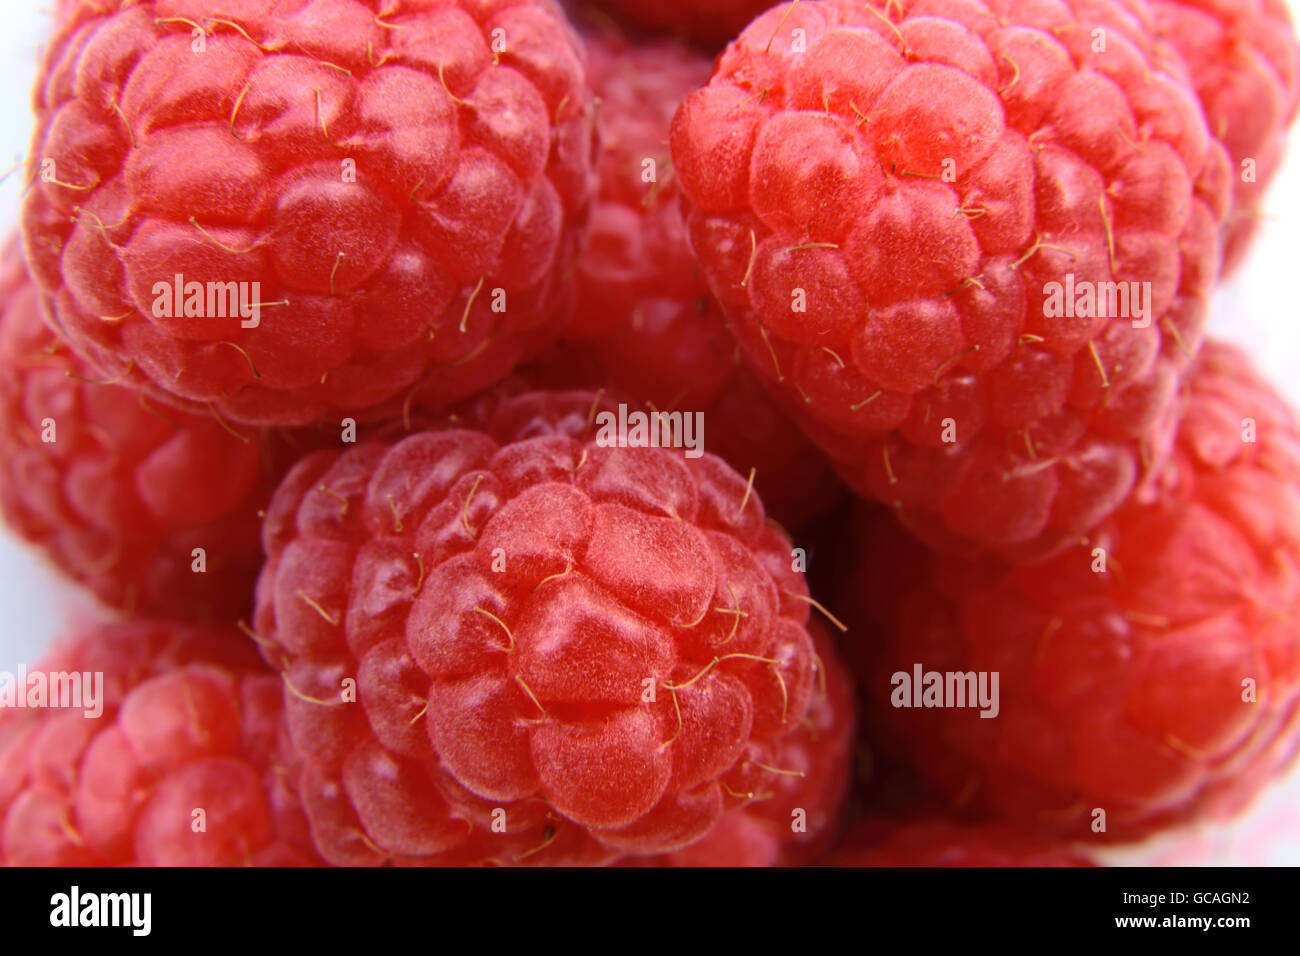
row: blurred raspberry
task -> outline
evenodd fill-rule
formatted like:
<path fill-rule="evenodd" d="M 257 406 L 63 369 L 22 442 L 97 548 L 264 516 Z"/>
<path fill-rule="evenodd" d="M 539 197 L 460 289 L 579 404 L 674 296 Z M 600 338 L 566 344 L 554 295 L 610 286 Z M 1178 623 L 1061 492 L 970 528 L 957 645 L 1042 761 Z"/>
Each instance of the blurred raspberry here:
<path fill-rule="evenodd" d="M 1066 847 L 1004 824 L 964 825 L 953 821 L 938 819 L 899 820 L 879 818 L 860 825 L 827 863 L 839 867 L 1072 867 L 1093 865 Z"/>
<path fill-rule="evenodd" d="M 773 0 L 671 0 L 580 0 L 579 5 L 588 12 L 596 11 L 608 13 L 629 26 L 669 33 L 681 39 L 698 42 L 711 52 L 734 37 L 756 16 L 774 5 Z"/>
<path fill-rule="evenodd" d="M 44 678 L 79 673 L 84 707 L 0 710 L 0 863 L 11 866 L 132 866 L 297 865 L 315 862 L 302 814 L 279 781 L 276 766 L 282 694 L 279 680 L 265 669 L 248 642 L 231 635 L 170 623 L 136 621 L 86 628 L 58 647 L 39 668 Z M 95 674 L 102 676 L 102 697 L 91 710 L 88 694 Z M 28 694 L 36 669 L 16 691 Z"/>
<path fill-rule="evenodd" d="M 249 610 L 253 586 L 262 562 L 259 512 L 303 445 L 320 445 L 320 436 L 233 429 L 211 414 L 195 416 L 159 405 L 128 387 L 97 383 L 93 372 L 63 346 L 41 319 L 38 293 L 27 275 L 18 245 L 11 241 L 0 264 L 0 502 L 6 521 L 22 538 L 38 546 L 60 570 L 89 588 L 103 603 L 128 610 L 231 622 Z"/>
<path fill-rule="evenodd" d="M 834 507 L 843 494 L 825 459 L 746 367 L 690 248 L 680 209 L 680 196 L 668 149 L 669 129 L 676 106 L 687 93 L 708 79 L 709 61 L 673 43 L 633 45 L 609 29 L 586 35 L 591 83 L 600 101 L 600 190 L 586 244 L 577 267 L 578 306 L 565 343 L 526 374 L 539 387 L 613 387 L 653 409 L 701 411 L 705 418 L 707 447 L 746 477 L 753 469 L 758 490 L 770 515 L 793 531 Z"/>
<path fill-rule="evenodd" d="M 717 313 L 715 304 L 708 301 L 708 285 L 693 258 L 679 206 L 680 193 L 669 150 L 669 132 L 678 103 L 690 92 L 709 80 L 711 65 L 709 59 L 673 43 L 634 44 L 614 31 L 585 33 L 589 81 L 599 101 L 600 149 L 596 165 L 600 182 L 591 228 L 578 263 L 579 307 L 570 328 L 585 337 L 600 338 L 625 325 L 627 316 L 640 305 L 658 304 L 659 312 L 675 307 L 691 314 Z"/>
<path fill-rule="evenodd" d="M 686 200 L 691 242 L 750 362 L 796 413 L 856 491 L 893 506 L 915 532 L 937 545 L 1021 557 L 1046 553 L 1082 536 L 1117 507 L 1168 448 L 1179 373 L 1197 347 L 1219 261 L 1218 234 L 1231 199 L 1227 153 L 1210 135 L 1180 59 L 1163 46 L 1157 58 L 1149 10 L 1137 4 L 1020 0 L 788 3 L 763 14 L 719 57 L 710 85 L 686 98 L 673 124 L 672 154 Z"/>
<path fill-rule="evenodd" d="M 344 415 L 385 416 L 418 392 L 421 403 L 440 407 L 495 382 L 556 333 L 571 300 L 567 280 L 592 191 L 592 117 L 580 43 L 552 1 L 411 0 L 396 11 L 376 0 L 262 1 L 214 6 L 210 0 L 120 1 L 65 9 L 44 61 L 35 96 L 39 124 L 31 152 L 32 191 L 23 209 L 24 239 L 33 274 L 65 339 L 105 378 L 124 380 L 189 411 L 215 409 L 228 420 L 261 425 L 301 424 Z M 234 309 L 236 291 L 249 314 Z"/>
<path fill-rule="evenodd" d="M 1282 163 L 1288 130 L 1300 107 L 1300 50 L 1290 15 L 1283 0 L 1150 0 L 1160 34 L 1175 47 L 1188 64 L 1212 133 L 1225 144 L 1233 164 L 1234 206 L 1224 239 L 1225 271 L 1233 270 L 1242 261 L 1263 215 L 1265 193 Z"/>
<path fill-rule="evenodd" d="M 287 726 L 302 763 L 295 780 L 321 854 L 332 863 L 597 863 L 682 850 L 766 794 L 785 795 L 792 780 L 809 780 L 807 828 L 794 842 L 815 841 L 834 821 L 836 761 L 849 715 L 813 705 L 826 688 L 840 688 L 836 657 L 809 637 L 809 598 L 786 536 L 765 521 L 763 504 L 722 460 L 663 448 L 601 447 L 599 432 L 611 403 L 590 392 L 484 398 L 468 423 L 482 428 L 422 432 L 395 444 L 373 443 L 305 458 L 289 475 L 271 503 L 263 533 L 269 560 L 258 587 L 257 631 L 266 655 L 285 674 Z"/>
<path fill-rule="evenodd" d="M 885 520 L 871 520 L 862 530 L 863 554 L 845 596 L 868 633 L 851 641 L 873 706 L 872 739 L 908 759 L 958 810 L 995 813 L 1009 820 L 1078 839 L 1131 840 L 1175 824 L 1227 816 L 1243 808 L 1292 761 L 1300 744 L 1300 431 L 1291 412 L 1234 348 L 1208 343 L 1189 378 L 1176 452 L 1155 483 L 1106 520 L 1087 541 L 1045 561 L 1009 568 L 994 562 L 964 562 L 928 554 Z M 899 706 L 915 699 L 898 675 L 913 675 L 918 664 L 924 672 L 999 675 L 999 714 L 990 720 L 971 708 Z"/>

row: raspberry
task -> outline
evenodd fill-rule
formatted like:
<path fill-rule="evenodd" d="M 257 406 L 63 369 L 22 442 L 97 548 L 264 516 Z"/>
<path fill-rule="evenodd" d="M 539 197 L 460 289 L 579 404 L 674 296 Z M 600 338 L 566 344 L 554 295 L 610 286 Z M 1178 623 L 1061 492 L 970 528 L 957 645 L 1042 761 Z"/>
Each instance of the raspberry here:
<path fill-rule="evenodd" d="M 614 324 L 609 315 L 625 316 L 644 301 L 659 298 L 682 307 L 708 297 L 708 286 L 694 260 L 679 206 L 679 193 L 668 147 L 669 131 L 678 102 L 709 78 L 710 62 L 702 56 L 672 43 L 634 45 L 612 30 L 585 34 L 590 83 L 600 101 L 599 116 L 600 151 L 597 162 L 600 185 L 585 246 L 578 262 L 579 306 L 570 327 L 585 337 L 600 337 Z"/>
<path fill-rule="evenodd" d="M 321 443 L 308 434 L 238 433 L 210 415 L 200 417 L 156 405 L 130 388 L 98 382 L 82 361 L 67 352 L 41 319 L 37 290 L 26 274 L 17 242 L 10 243 L 0 265 L 0 470 L 0 506 L 10 526 L 26 540 L 40 547 L 59 569 L 86 586 L 109 606 L 191 618 L 231 620 L 246 612 L 262 560 L 258 514 L 304 442 Z"/>
<path fill-rule="evenodd" d="M 28 259 L 56 327 L 104 378 L 123 379 L 174 405 L 260 426 L 302 424 L 344 414 L 381 418 L 414 396 L 440 407 L 495 382 L 556 332 L 571 294 L 565 281 L 592 192 L 590 102 L 578 40 L 550 0 L 409 2 L 398 13 L 375 1 L 325 0 L 310 4 L 259 2 L 213 6 L 209 0 L 122 1 L 111 6 L 80 4 L 59 23 L 37 85 L 38 129 L 32 149 L 33 190 L 22 211 Z M 201 305 L 184 290 L 192 282 L 206 289 Z M 234 289 L 249 315 L 232 308 Z M 178 280 L 190 315 L 179 309 Z"/>
<path fill-rule="evenodd" d="M 599 7 L 603 13 L 606 9 L 631 25 L 666 32 L 710 46 L 719 46 L 734 37 L 755 17 L 773 5 L 772 0 L 675 0 L 671 3 L 664 3 L 657 0 L 600 0 Z"/>
<path fill-rule="evenodd" d="M 688 228 L 695 251 L 751 364 L 780 395 L 858 493 L 893 505 L 915 531 L 937 544 L 1025 557 L 1076 540 L 1114 509 L 1168 448 L 1174 393 L 1186 356 L 1197 348 L 1219 257 L 1216 237 L 1230 198 L 1226 152 L 1209 134 L 1176 54 L 1155 58 L 1149 11 L 1136 4 L 1018 0 L 893 0 L 886 4 L 811 2 L 782 5 L 760 16 L 719 58 L 711 84 L 686 98 L 673 124 L 672 153 L 686 199 Z M 1115 283 L 1140 283 L 1127 311 Z M 1068 294 L 1073 317 L 1054 317 Z"/>
<path fill-rule="evenodd" d="M 680 850 L 710 833 L 729 812 L 739 812 L 801 765 L 809 755 L 791 744 L 837 661 L 808 636 L 809 596 L 784 534 L 764 521 L 764 508 L 744 480 L 711 454 L 694 459 L 665 448 L 604 447 L 594 427 L 612 404 L 590 392 L 488 397 L 466 422 L 482 427 L 426 431 L 392 444 L 375 442 L 306 457 L 274 496 L 263 531 L 268 560 L 259 584 L 255 624 L 266 655 L 285 675 L 287 725 L 302 763 L 295 780 L 321 855 L 333 863 L 599 863 Z M 808 819 L 831 819 L 831 798 L 818 794 Z M 829 734 L 817 746 L 837 746 Z"/>
<path fill-rule="evenodd" d="M 1285 147 L 1286 133 L 1300 106 L 1300 50 L 1289 12 L 1280 0 L 1150 0 L 1160 34 L 1176 48 L 1188 64 L 1211 130 L 1225 145 L 1233 162 L 1234 208 L 1224 236 L 1225 272 L 1234 269 L 1243 259 L 1262 216 L 1264 193 L 1280 167 Z"/>
<path fill-rule="evenodd" d="M 1300 429 L 1288 409 L 1234 348 L 1211 343 L 1192 369 L 1175 453 L 1155 482 L 1107 519 L 1086 542 L 1044 561 L 1014 567 L 930 556 L 881 521 L 852 579 L 869 597 L 860 618 L 869 622 L 872 648 L 854 642 L 875 704 L 875 740 L 895 746 L 922 775 L 959 805 L 1080 839 L 1089 837 L 1105 812 L 1103 839 L 1129 840 L 1170 825 L 1237 812 L 1291 761 L 1300 743 Z M 993 720 L 970 708 L 909 708 L 899 674 L 913 675 L 919 663 L 925 673 L 999 673 L 1000 709 Z"/>
<path fill-rule="evenodd" d="M 102 714 L 90 717 L 84 708 L 0 710 L 0 861 L 7 866 L 74 866 L 289 865 L 315 863 L 302 814 L 278 782 L 275 766 L 282 706 L 280 684 L 239 636 L 170 623 L 139 621 L 88 627 L 56 649 L 39 670 L 45 675 L 81 673 L 84 705 L 88 674 L 102 676 Z M 15 690 L 26 695 L 37 672 Z"/>
<path fill-rule="evenodd" d="M 942 819 L 895 820 L 880 818 L 861 824 L 827 863 L 832 866 L 849 867 L 1072 867 L 1093 865 L 1066 848 L 1036 835 L 1002 824 L 966 825 Z"/>
<path fill-rule="evenodd" d="M 794 530 L 833 507 L 842 492 L 823 457 L 744 365 L 718 306 L 690 250 L 666 142 L 676 103 L 708 77 L 709 61 L 672 43 L 633 46 L 608 30 L 586 36 L 591 84 L 600 101 L 600 189 L 587 241 L 577 267 L 578 303 L 565 344 L 526 375 L 540 387 L 612 387 L 655 409 L 702 411 L 706 423 L 708 447 L 744 475 L 755 472 L 756 486 L 770 515 Z"/>

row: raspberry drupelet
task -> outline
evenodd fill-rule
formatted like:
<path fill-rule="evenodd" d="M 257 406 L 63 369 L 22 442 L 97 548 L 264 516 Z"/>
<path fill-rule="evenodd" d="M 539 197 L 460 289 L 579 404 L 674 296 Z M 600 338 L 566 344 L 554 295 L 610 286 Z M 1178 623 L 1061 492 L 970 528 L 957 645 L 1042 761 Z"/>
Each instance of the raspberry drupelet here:
<path fill-rule="evenodd" d="M 653 865 L 727 867 L 805 866 L 817 861 L 841 836 L 841 811 L 852 768 L 855 725 L 854 688 L 848 671 L 829 663 L 819 674 L 819 686 L 810 699 L 808 714 L 799 728 L 782 738 L 776 764 L 784 771 L 771 779 L 766 789 L 752 793 L 753 804 L 725 815 L 706 838 L 681 850 L 647 859 Z M 824 661 L 834 661 L 839 656 L 825 626 L 813 618 L 809 627 L 818 655 Z"/>

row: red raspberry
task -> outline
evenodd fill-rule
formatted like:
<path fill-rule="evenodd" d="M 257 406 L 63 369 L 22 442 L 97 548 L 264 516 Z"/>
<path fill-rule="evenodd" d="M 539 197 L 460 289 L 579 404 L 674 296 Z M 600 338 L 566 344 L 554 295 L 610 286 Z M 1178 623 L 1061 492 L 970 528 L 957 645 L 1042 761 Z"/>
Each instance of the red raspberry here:
<path fill-rule="evenodd" d="M 668 149 L 669 127 L 678 102 L 708 77 L 709 61 L 674 44 L 632 45 L 610 30 L 588 35 L 589 75 L 600 104 L 600 190 L 586 244 L 577 266 L 578 304 L 565 344 L 526 374 L 538 387 L 612 387 L 653 409 L 702 411 L 706 424 L 707 446 L 745 476 L 754 470 L 758 490 L 770 515 L 794 530 L 832 508 L 843 494 L 825 459 L 743 363 L 720 309 L 690 250 Z"/>
<path fill-rule="evenodd" d="M 680 193 L 669 150 L 669 133 L 676 107 L 687 94 L 709 80 L 711 61 L 674 43 L 633 44 L 612 30 L 585 34 L 590 84 L 599 100 L 599 131 L 601 146 L 597 162 L 600 185 L 585 246 L 577 264 L 579 303 L 569 333 L 597 339 L 626 324 L 625 316 L 643 304 L 662 298 L 661 313 L 671 305 L 692 313 L 718 315 L 705 280 L 693 257 L 680 209 Z"/>
<path fill-rule="evenodd" d="M 735 36 L 756 16 L 775 4 L 770 0 L 674 0 L 667 2 L 660 0 L 599 0 L 599 7 L 610 11 L 630 24 L 655 30 L 671 32 L 684 38 L 700 41 L 712 45 L 720 45 Z"/>
<path fill-rule="evenodd" d="M 493 383 L 558 328 L 569 293 L 565 282 L 590 196 L 591 109 L 579 42 L 551 0 L 410 0 L 396 9 L 377 0 L 253 0 L 214 8 L 210 0 L 120 1 L 106 14 L 102 5 L 80 4 L 59 24 L 37 85 L 38 130 L 32 149 L 33 191 L 22 212 L 28 259 L 58 329 L 105 378 L 122 378 L 173 404 L 252 424 L 301 424 L 341 414 L 381 417 L 417 391 L 427 404 L 443 405 Z M 229 302 L 204 302 L 204 317 L 160 317 L 178 275 L 187 283 L 227 283 L 261 306 L 258 317 L 228 316 Z"/>
<path fill-rule="evenodd" d="M 867 599 L 870 642 L 855 642 L 876 708 L 875 740 L 903 751 L 915 768 L 962 808 L 986 811 L 1079 839 L 1091 837 L 1097 809 L 1106 811 L 1104 839 L 1127 840 L 1172 824 L 1235 813 L 1292 760 L 1300 744 L 1300 427 L 1279 398 L 1232 347 L 1209 344 L 1192 370 L 1175 454 L 1156 482 L 1105 521 L 1088 542 L 1041 562 L 1009 568 L 993 562 L 965 562 L 928 555 L 885 522 L 877 522 L 854 579 Z M 913 674 L 918 663 L 926 673 L 999 673 L 1000 712 L 991 720 L 972 709 L 896 707 L 907 688 L 894 675 Z"/>
<path fill-rule="evenodd" d="M 38 670 L 44 674 L 101 674 L 102 714 L 87 717 L 87 707 L 48 709 L 0 709 L 0 864 L 76 866 L 287 865 L 314 862 L 302 814 L 279 783 L 275 765 L 282 706 L 280 683 L 237 635 L 140 620 L 88 628 L 58 648 Z M 25 695 L 37 672 L 15 688 Z"/>
<path fill-rule="evenodd" d="M 687 201 L 691 241 L 750 361 L 798 414 L 856 491 L 894 505 L 913 528 L 934 542 L 974 544 L 1019 557 L 1077 539 L 1123 501 L 1147 465 L 1165 453 L 1176 382 L 1186 354 L 1197 347 L 1219 256 L 1216 238 L 1230 198 L 1226 153 L 1209 135 L 1195 97 L 1174 61 L 1155 60 L 1149 12 L 1138 3 L 1024 0 L 891 0 L 886 4 L 811 2 L 781 5 L 758 18 L 719 59 L 711 85 L 687 97 L 674 122 L 671 150 Z M 1115 283 L 1150 283 L 1146 317 L 1048 317 L 1067 295 L 1086 312 L 1102 312 L 1078 297 Z"/>
<path fill-rule="evenodd" d="M 1243 259 L 1263 214 L 1264 193 L 1282 163 L 1287 131 L 1300 106 L 1300 51 L 1290 14 L 1282 0 L 1150 0 L 1161 36 L 1172 43 L 1188 64 L 1212 133 L 1224 143 L 1234 163 L 1234 209 L 1224 237 L 1225 271 L 1235 268 Z"/>
<path fill-rule="evenodd" d="M 792 744 L 823 684 L 818 672 L 840 666 L 809 637 L 807 584 L 793 568 L 789 538 L 764 520 L 764 508 L 742 478 L 711 454 L 692 459 L 667 448 L 602 448 L 592 425 L 612 404 L 591 393 L 526 394 L 477 411 L 480 430 L 425 431 L 392 445 L 371 442 L 343 453 L 318 453 L 299 462 L 274 497 L 263 529 L 268 561 L 258 586 L 256 626 L 268 656 L 285 674 L 287 725 L 303 763 L 296 782 L 320 853 L 332 863 L 597 863 L 682 849 L 711 832 L 728 813 L 742 810 L 807 760 Z M 808 820 L 830 820 L 831 798 L 818 796 Z"/>
<path fill-rule="evenodd" d="M 840 867 L 1075 867 L 1093 865 L 1068 848 L 1033 834 L 1003 824 L 964 825 L 950 820 L 936 819 L 898 820 L 879 818 L 860 825 L 827 864 Z"/>
<path fill-rule="evenodd" d="M 231 429 L 212 416 L 196 416 L 157 405 L 132 389 L 94 381 L 94 373 L 66 350 L 41 319 L 38 293 L 26 273 L 18 245 L 11 242 L 0 267 L 0 509 L 13 530 L 42 549 L 60 570 L 89 588 L 109 606 L 200 619 L 232 620 L 247 611 L 262 559 L 259 513 L 304 441 L 319 441 L 299 432 L 292 436 Z"/>

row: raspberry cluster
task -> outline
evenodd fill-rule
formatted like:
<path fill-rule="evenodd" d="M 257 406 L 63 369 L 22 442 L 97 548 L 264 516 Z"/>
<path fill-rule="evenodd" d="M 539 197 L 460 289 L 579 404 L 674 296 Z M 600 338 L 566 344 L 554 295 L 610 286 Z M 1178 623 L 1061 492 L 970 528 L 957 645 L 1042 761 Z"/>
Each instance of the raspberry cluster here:
<path fill-rule="evenodd" d="M 0 253 L 0 510 L 13 531 L 101 601 L 37 667 L 0 670 L 0 864 L 20 866 L 1090 866 L 1090 852 L 1242 813 L 1300 751 L 1300 421 L 1240 352 L 1204 335 L 1211 292 L 1246 254 L 1300 102 L 1300 46 L 1281 0 L 693 0 L 670 4 L 531 0 L 59 0 L 39 74 L 20 237 Z"/>

